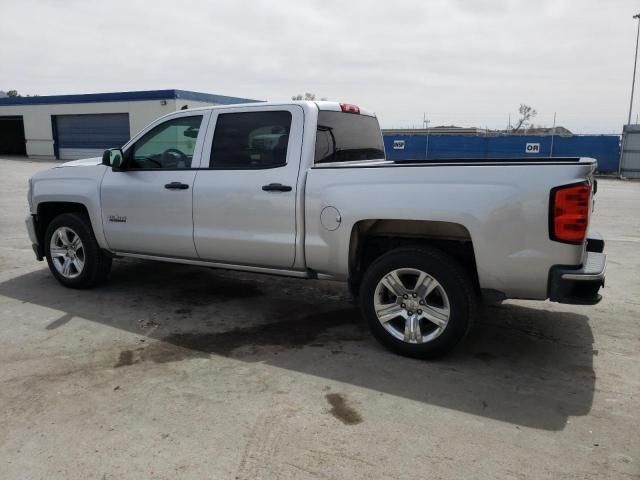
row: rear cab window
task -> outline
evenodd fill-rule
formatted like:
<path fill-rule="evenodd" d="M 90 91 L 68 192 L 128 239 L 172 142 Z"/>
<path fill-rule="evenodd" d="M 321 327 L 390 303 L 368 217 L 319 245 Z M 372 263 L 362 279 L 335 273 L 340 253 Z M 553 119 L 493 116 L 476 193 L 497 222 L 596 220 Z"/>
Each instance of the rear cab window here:
<path fill-rule="evenodd" d="M 316 136 L 315 155 L 315 164 L 319 164 L 339 162 L 348 162 L 368 160 L 385 160 L 385 155 L 383 141 L 377 118 L 370 115 L 320 110 L 318 114 L 318 124 Z"/>

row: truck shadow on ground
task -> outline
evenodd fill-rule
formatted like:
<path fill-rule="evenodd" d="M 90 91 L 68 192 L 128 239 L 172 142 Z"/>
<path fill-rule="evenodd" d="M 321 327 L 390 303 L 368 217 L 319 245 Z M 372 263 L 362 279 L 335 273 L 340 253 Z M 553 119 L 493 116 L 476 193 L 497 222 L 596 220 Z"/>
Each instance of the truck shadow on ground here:
<path fill-rule="evenodd" d="M 356 307 L 350 303 L 345 286 L 331 282 L 305 281 L 150 262 L 116 261 L 109 283 L 93 290 L 77 291 L 63 288 L 43 269 L 0 283 L 0 295 L 61 311 L 62 315 L 42 328 L 59 329 L 73 318 L 82 318 L 155 339 L 134 348 L 123 348 L 113 360 L 113 368 L 123 368 L 146 362 L 174 362 L 196 357 L 209 358 L 211 354 L 226 356 L 249 362 L 258 362 L 327 379 L 348 383 L 392 395 L 524 426 L 548 430 L 563 430 L 569 417 L 585 415 L 590 411 L 595 386 L 593 338 L 587 317 L 578 314 L 507 304 L 488 308 L 469 338 L 451 355 L 442 360 L 429 362 L 403 358 L 386 351 L 371 338 Z"/>

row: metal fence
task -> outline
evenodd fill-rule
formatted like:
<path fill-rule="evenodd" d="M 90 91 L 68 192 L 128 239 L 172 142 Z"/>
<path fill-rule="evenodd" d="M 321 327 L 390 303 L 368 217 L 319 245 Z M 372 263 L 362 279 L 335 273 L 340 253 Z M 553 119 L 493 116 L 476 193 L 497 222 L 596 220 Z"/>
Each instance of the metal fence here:
<path fill-rule="evenodd" d="M 603 173 L 614 173 L 618 171 L 620 155 L 620 135 L 583 135 L 561 136 L 511 135 L 492 136 L 447 134 L 409 135 L 383 134 L 387 158 L 391 160 L 403 160 L 432 161 L 458 159 L 473 160 L 517 158 L 589 157 L 595 158 L 598 162 L 598 172 Z"/>

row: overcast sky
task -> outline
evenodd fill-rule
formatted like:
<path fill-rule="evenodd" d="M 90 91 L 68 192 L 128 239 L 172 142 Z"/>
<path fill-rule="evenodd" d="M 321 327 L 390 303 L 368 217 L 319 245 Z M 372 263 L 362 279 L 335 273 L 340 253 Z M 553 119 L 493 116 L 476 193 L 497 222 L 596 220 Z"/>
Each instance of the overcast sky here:
<path fill-rule="evenodd" d="M 345 1 L 216 1 L 176 0 L 42 1 L 22 0 L 3 2 L 0 17 L 0 89 L 43 95 L 174 88 L 258 99 L 280 100 L 297 93 L 312 92 L 329 99 L 355 103 L 377 112 L 383 127 L 421 126 L 423 112 L 427 112 L 432 125 L 450 124 L 501 128 L 507 125 L 509 112 L 515 118 L 520 103 L 529 103 L 540 112 L 534 123 L 551 126 L 555 110 L 559 123 L 578 133 L 618 133 L 627 116 L 637 27 L 632 15 L 640 11 L 640 2 L 632 0 L 497 0 Z"/>

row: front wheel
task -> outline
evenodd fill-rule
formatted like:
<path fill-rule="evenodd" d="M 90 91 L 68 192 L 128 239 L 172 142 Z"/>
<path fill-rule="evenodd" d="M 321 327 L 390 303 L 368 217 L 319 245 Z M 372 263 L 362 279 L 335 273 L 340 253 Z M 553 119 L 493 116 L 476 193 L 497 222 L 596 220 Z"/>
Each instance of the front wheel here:
<path fill-rule="evenodd" d="M 51 221 L 45 233 L 45 253 L 50 270 L 57 280 L 64 286 L 81 289 L 93 287 L 107 277 L 111 267 L 111 258 L 104 255 L 96 241 L 88 218 L 84 215 L 73 213 L 66 213 L 58 216 Z"/>
<path fill-rule="evenodd" d="M 380 257 L 366 270 L 360 289 L 361 308 L 372 332 L 379 341 L 392 350 L 406 356 L 421 358 L 434 358 L 444 355 L 453 349 L 470 329 L 476 310 L 476 295 L 469 276 L 457 262 L 443 252 L 432 248 L 422 247 L 418 248 L 399 248 Z"/>

